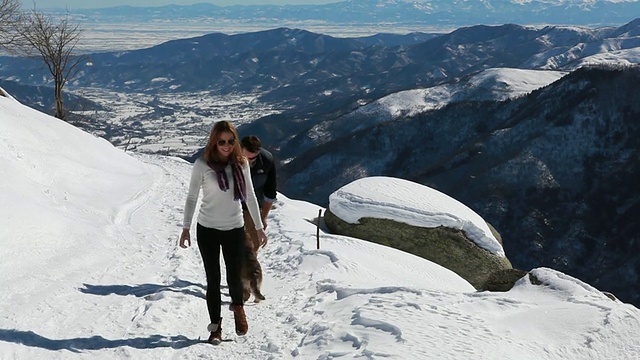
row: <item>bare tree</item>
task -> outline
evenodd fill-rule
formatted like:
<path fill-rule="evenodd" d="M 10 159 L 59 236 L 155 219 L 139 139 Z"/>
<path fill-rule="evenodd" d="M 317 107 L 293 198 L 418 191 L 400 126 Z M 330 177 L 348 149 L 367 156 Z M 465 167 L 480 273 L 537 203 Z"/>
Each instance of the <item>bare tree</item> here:
<path fill-rule="evenodd" d="M 20 2 L 17 0 L 0 0 L 0 47 L 10 52 L 13 52 L 15 44 L 17 47 L 17 41 L 21 38 L 16 30 L 17 26 L 21 21 L 21 17 Z"/>
<path fill-rule="evenodd" d="M 26 45 L 23 50 L 27 55 L 34 55 L 41 58 L 53 77 L 54 83 L 55 105 L 55 112 L 54 116 L 60 119 L 66 119 L 62 94 L 63 87 L 76 76 L 82 63 L 87 60 L 87 56 L 74 54 L 75 48 L 81 38 L 82 30 L 78 23 L 72 23 L 68 12 L 64 17 L 58 20 L 37 11 L 34 4 L 34 9 L 24 15 L 24 20 L 21 24 L 19 32 L 25 41 Z"/>

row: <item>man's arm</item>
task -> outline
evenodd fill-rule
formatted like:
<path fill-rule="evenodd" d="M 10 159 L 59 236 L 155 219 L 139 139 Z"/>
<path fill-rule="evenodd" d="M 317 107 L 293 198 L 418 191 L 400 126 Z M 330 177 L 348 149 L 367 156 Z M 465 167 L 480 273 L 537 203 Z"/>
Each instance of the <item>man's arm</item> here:
<path fill-rule="evenodd" d="M 272 158 L 272 163 L 268 170 L 267 174 L 267 178 L 263 187 L 263 193 L 265 198 L 265 202 L 271 202 L 271 203 L 275 201 L 277 196 L 277 179 L 276 172 L 275 159 Z"/>
<path fill-rule="evenodd" d="M 265 183 L 263 187 L 263 193 L 264 197 L 262 202 L 261 215 L 263 223 L 266 229 L 266 220 L 273 203 L 276 199 L 277 195 L 277 179 L 276 172 L 275 161 L 276 160 L 272 159 L 272 163 L 267 174 L 267 178 Z"/>
<path fill-rule="evenodd" d="M 261 218 L 263 222 L 263 226 L 265 227 L 266 230 L 266 220 L 270 210 L 272 207 L 272 202 L 266 201 L 264 201 L 262 205 L 261 212 Z"/>

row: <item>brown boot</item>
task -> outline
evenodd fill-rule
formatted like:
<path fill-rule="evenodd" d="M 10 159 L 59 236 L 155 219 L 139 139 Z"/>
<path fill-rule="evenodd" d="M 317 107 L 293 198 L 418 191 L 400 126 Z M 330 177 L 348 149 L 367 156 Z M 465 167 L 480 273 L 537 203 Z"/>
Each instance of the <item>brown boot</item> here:
<path fill-rule="evenodd" d="M 214 323 L 209 324 L 207 328 L 210 332 L 210 335 L 208 339 L 208 342 L 212 344 L 217 345 L 221 343 L 222 342 L 221 331 L 222 333 L 221 326 L 222 319 L 221 317 L 218 323 L 219 324 L 212 324 Z"/>
<path fill-rule="evenodd" d="M 241 336 L 246 334 L 248 330 L 248 325 L 245 314 L 244 310 L 243 305 L 230 304 L 230 309 L 234 314 L 235 326 L 237 335 Z"/>

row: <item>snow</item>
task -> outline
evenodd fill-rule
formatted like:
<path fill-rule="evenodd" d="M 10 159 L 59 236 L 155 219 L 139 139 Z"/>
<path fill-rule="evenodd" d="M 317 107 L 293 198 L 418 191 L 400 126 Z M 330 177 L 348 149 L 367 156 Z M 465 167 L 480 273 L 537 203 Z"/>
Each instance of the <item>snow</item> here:
<path fill-rule="evenodd" d="M 578 65 L 605 64 L 619 65 L 628 66 L 634 66 L 640 63 L 640 46 L 635 48 L 611 51 L 604 53 L 597 54 L 581 58 Z"/>
<path fill-rule="evenodd" d="M 511 68 L 491 68 L 479 72 L 468 78 L 457 83 L 445 84 L 423 89 L 415 89 L 402 91 L 388 95 L 356 110 L 354 113 L 361 116 L 378 117 L 378 121 L 385 121 L 401 115 L 410 116 L 443 107 L 452 102 L 479 100 L 504 100 L 525 95 L 550 84 L 564 76 L 567 72 L 557 71 L 517 69 Z"/>
<path fill-rule="evenodd" d="M 534 285 L 525 276 L 508 293 L 476 292 L 466 281 L 447 269 L 413 255 L 362 240 L 320 232 L 320 249 L 316 249 L 316 218 L 320 207 L 280 195 L 268 219 L 269 245 L 258 254 L 266 277 L 262 288 L 266 301 L 246 304 L 250 332 L 244 337 L 235 337 L 231 312 L 223 308 L 223 335 L 233 340 L 215 347 L 202 341 L 207 338 L 204 273 L 196 246 L 180 250 L 177 243 L 191 165 L 177 158 L 127 153 L 68 124 L 28 108 L 7 97 L 0 97 L 0 273 L 0 359 L 329 359 L 334 358 L 455 359 L 640 359 L 640 311 L 632 305 L 612 300 L 586 283 L 546 267 L 531 270 L 544 285 Z M 430 210 L 398 202 L 396 209 L 406 213 Z M 365 203 L 351 209 L 366 215 L 368 209 L 381 213 L 380 209 Z M 390 178 L 371 179 L 371 185 L 384 186 Z M 441 204 L 462 219 L 454 205 Z M 434 193 L 415 193 L 416 198 L 426 198 Z M 229 300 L 223 284 L 223 301 Z"/>

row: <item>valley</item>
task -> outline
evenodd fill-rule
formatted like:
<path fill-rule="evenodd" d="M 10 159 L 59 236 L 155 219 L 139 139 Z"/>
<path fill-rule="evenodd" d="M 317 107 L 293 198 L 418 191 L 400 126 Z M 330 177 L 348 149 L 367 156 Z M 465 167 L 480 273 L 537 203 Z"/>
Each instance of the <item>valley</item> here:
<path fill-rule="evenodd" d="M 214 95 L 206 91 L 189 93 L 158 93 L 154 94 L 136 93 L 124 93 L 97 88 L 74 89 L 75 94 L 89 99 L 101 105 L 106 110 L 84 111 L 76 111 L 75 114 L 83 116 L 81 122 L 77 125 L 95 135 L 106 139 L 119 148 L 143 153 L 187 157 L 192 155 L 206 143 L 208 134 L 213 123 L 220 120 L 229 120 L 239 127 L 260 117 L 281 112 L 276 106 L 260 102 L 257 98 L 259 94 L 236 94 Z"/>

